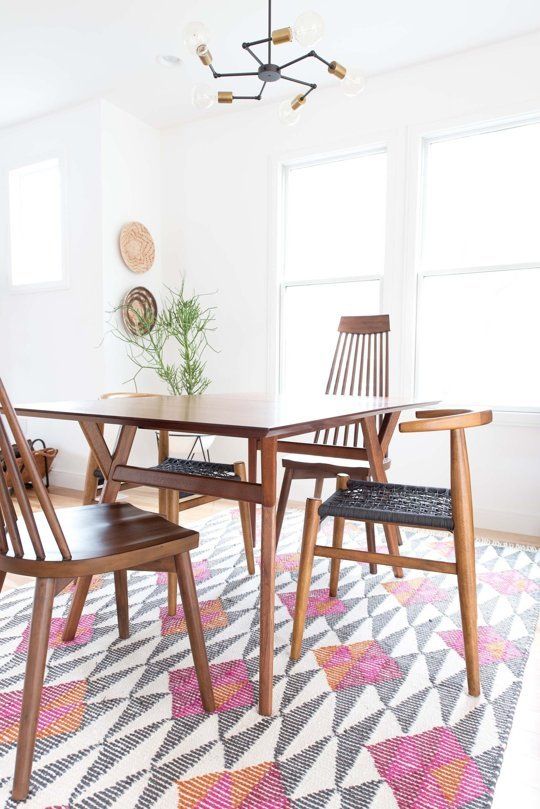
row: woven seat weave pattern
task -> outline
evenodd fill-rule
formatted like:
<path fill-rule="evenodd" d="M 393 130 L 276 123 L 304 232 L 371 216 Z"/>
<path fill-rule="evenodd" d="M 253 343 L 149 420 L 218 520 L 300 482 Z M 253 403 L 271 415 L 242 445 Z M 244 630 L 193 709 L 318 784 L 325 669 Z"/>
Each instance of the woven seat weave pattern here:
<path fill-rule="evenodd" d="M 321 518 L 329 516 L 360 520 L 418 526 L 452 531 L 454 526 L 452 514 L 451 493 L 448 489 L 368 482 L 350 480 L 347 489 L 337 491 L 320 506 L 319 513 Z"/>
<path fill-rule="evenodd" d="M 151 469 L 162 471 L 173 472 L 186 475 L 192 475 L 229 480 L 241 480 L 235 473 L 233 465 L 227 464 L 168 457 L 158 465 Z"/>

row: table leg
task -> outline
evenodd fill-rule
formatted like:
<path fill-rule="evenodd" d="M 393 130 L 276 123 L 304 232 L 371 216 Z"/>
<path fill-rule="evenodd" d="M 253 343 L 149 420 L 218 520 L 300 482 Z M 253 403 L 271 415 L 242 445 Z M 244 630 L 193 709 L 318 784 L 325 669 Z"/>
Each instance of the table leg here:
<path fill-rule="evenodd" d="M 253 438 L 248 438 L 248 482 L 257 483 L 257 439 Z M 250 503 L 249 506 L 253 541 L 253 545 L 256 545 L 256 503 Z"/>
<path fill-rule="evenodd" d="M 385 483 L 388 481 L 384 467 L 384 452 L 379 439 L 375 415 L 362 419 L 361 424 L 364 439 L 364 443 L 367 453 L 372 477 L 374 481 Z M 394 555 L 399 555 L 399 530 L 396 525 L 384 524 L 384 529 L 389 552 Z M 397 578 L 403 578 L 403 569 L 395 567 L 393 572 Z"/>
<path fill-rule="evenodd" d="M 114 503 L 120 490 L 121 483 L 112 479 L 116 466 L 127 464 L 137 429 L 136 427 L 128 425 L 123 425 L 119 433 L 116 445 L 111 458 L 111 466 L 103 488 L 100 502 L 106 504 Z"/>
<path fill-rule="evenodd" d="M 272 714 L 273 673 L 274 653 L 275 565 L 276 509 L 276 488 L 277 440 L 272 438 L 261 439 L 262 526 L 261 533 L 261 576 L 260 599 L 260 649 L 259 672 L 259 713 L 268 716 Z"/>
<path fill-rule="evenodd" d="M 89 444 L 91 452 L 100 459 L 100 467 L 105 478 L 105 482 L 102 492 L 101 503 L 114 503 L 120 489 L 120 484 L 111 479 L 116 465 L 127 463 L 137 428 L 126 425 L 122 427 L 118 437 L 115 449 L 111 455 L 106 446 L 99 425 L 93 424 L 89 427 L 81 422 L 81 426 Z M 91 581 L 91 576 L 77 580 L 75 593 L 73 597 L 69 615 L 70 635 L 75 636 Z M 115 588 L 118 598 L 121 595 L 115 578 Z"/>

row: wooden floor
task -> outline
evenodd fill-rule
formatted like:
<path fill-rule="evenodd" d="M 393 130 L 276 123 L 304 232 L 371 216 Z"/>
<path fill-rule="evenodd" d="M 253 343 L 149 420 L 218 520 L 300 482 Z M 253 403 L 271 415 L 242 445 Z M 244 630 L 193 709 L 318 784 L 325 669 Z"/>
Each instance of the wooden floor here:
<path fill-rule="evenodd" d="M 497 785 L 492 809 L 538 809 L 540 804 L 540 624 L 537 628 L 525 675 L 522 693 L 520 697 L 500 777 Z M 231 505 L 225 501 L 216 501 L 181 513 L 182 525 L 189 527 L 198 521 L 221 511 Z M 477 537 L 540 547 L 540 537 L 503 534 L 478 528 Z M 141 488 L 119 496 L 128 499 L 135 505 L 153 511 L 157 511 L 157 496 L 155 490 Z M 68 507 L 80 504 L 80 493 L 57 489 L 51 491 L 56 508 Z M 28 581 L 24 578 L 7 575 L 4 590 L 10 589 Z M 300 502 L 289 504 L 301 506 Z"/>

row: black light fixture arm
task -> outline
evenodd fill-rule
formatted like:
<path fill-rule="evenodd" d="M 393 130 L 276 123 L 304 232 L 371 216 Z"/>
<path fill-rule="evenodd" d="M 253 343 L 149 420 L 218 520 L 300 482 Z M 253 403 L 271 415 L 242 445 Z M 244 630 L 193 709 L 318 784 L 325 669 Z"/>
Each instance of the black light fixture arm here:
<path fill-rule="evenodd" d="M 272 63 L 272 47 L 292 41 L 293 35 L 291 28 L 272 30 L 272 1 L 268 0 L 268 36 L 257 40 L 242 43 L 242 47 L 258 64 L 258 71 L 244 71 L 221 73 L 216 70 L 212 63 L 212 57 L 206 46 L 202 46 L 203 52 L 199 54 L 202 62 L 209 67 L 214 78 L 243 77 L 257 76 L 263 84 L 258 95 L 234 95 L 230 92 L 218 94 L 220 103 L 229 103 L 233 100 L 260 100 L 267 82 L 274 82 L 280 79 L 299 84 L 309 89 L 292 101 L 293 110 L 297 102 L 304 103 L 307 96 L 317 88 L 317 84 L 301 80 L 283 74 L 282 71 L 307 59 L 313 58 L 326 65 L 328 71 L 339 79 L 343 79 L 346 74 L 346 69 L 336 61 L 329 62 L 313 50 L 280 65 Z M 254 46 L 268 44 L 268 61 L 266 65 L 253 50 Z"/>

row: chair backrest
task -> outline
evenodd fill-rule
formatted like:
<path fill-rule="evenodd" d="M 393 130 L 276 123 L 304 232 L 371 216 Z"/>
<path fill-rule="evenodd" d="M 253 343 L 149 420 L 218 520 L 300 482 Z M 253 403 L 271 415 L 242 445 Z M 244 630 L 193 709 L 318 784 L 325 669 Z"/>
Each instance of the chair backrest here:
<path fill-rule="evenodd" d="M 389 315 L 375 315 L 373 316 L 342 316 L 339 323 L 337 342 L 327 382 L 325 393 L 330 395 L 379 396 L 389 396 L 389 344 L 390 322 Z M 330 433 L 333 432 L 332 444 L 343 446 L 358 446 L 363 440 L 357 424 L 352 431 L 348 426 L 315 433 L 315 443 L 329 443 Z"/>
<path fill-rule="evenodd" d="M 62 558 L 66 560 L 71 559 L 71 554 L 47 490 L 39 473 L 31 450 L 26 440 L 15 412 L 3 383 L 0 378 L 0 412 L 4 415 L 22 460 Z M 13 487 L 16 499 L 37 560 L 45 560 L 45 553 L 39 532 L 28 495 L 2 415 L 0 413 L 0 450 Z M 0 469 L 0 555 L 5 555 L 10 552 L 9 543 L 14 555 L 21 558 L 26 554 L 19 529 L 17 514 L 12 501 L 5 476 Z"/>

